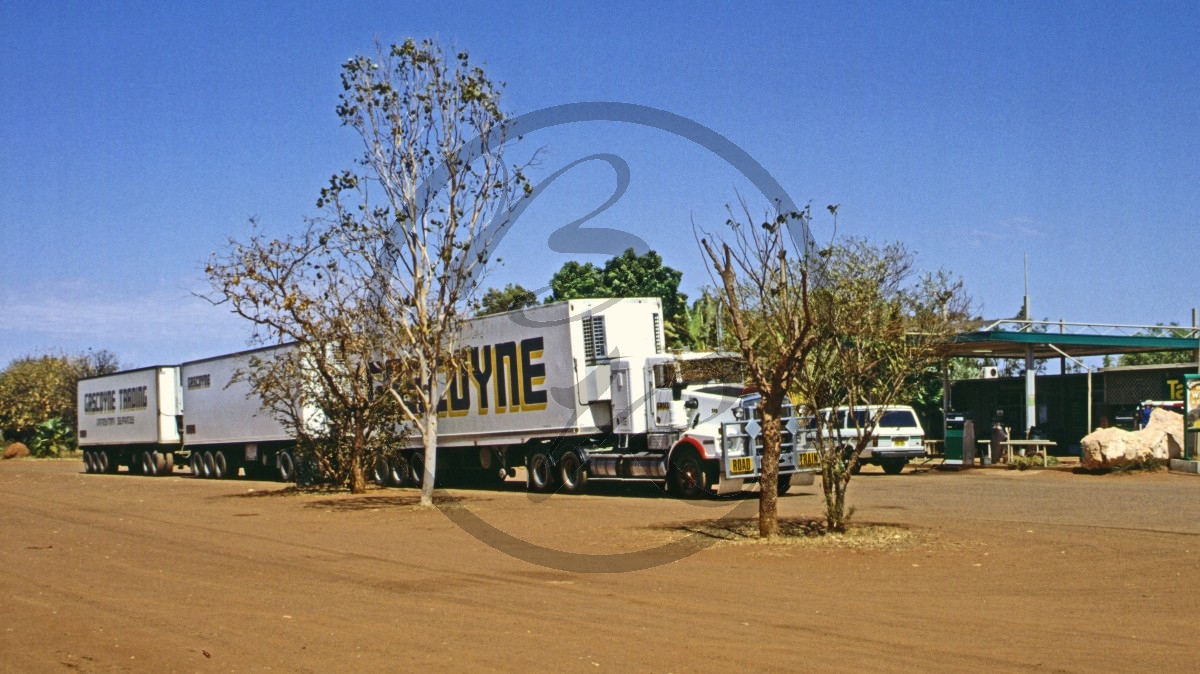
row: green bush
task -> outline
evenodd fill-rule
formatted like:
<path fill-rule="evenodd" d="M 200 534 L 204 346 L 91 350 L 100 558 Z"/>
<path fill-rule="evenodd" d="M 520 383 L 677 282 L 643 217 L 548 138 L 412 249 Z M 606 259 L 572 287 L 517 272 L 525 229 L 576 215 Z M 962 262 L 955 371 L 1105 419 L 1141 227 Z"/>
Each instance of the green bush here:
<path fill-rule="evenodd" d="M 38 457 L 60 456 L 63 451 L 70 451 L 74 445 L 74 437 L 71 427 L 60 418 L 52 418 L 37 425 L 29 442 L 29 448 L 32 455 Z"/>

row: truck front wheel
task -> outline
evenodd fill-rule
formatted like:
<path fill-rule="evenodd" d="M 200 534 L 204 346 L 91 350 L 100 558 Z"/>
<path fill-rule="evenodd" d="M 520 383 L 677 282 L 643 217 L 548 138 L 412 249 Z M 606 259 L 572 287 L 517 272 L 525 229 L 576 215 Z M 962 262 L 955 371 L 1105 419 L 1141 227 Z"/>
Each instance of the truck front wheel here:
<path fill-rule="evenodd" d="M 559 461 L 559 475 L 564 491 L 573 494 L 580 494 L 586 491 L 587 480 L 588 476 L 581 457 L 575 451 L 568 451 L 562 455 Z"/>
<path fill-rule="evenodd" d="M 895 475 L 900 474 L 907 463 L 907 459 L 885 459 L 880 462 L 884 472 L 889 475 Z"/>
<path fill-rule="evenodd" d="M 669 475 L 670 490 L 676 498 L 687 499 L 695 499 L 703 497 L 709 494 L 709 480 L 702 461 L 695 451 L 688 449 L 678 450 L 672 457 Z"/>
<path fill-rule="evenodd" d="M 547 452 L 538 451 L 529 456 L 527 470 L 527 483 L 530 491 L 539 492 L 550 492 L 554 486 L 554 467 Z"/>

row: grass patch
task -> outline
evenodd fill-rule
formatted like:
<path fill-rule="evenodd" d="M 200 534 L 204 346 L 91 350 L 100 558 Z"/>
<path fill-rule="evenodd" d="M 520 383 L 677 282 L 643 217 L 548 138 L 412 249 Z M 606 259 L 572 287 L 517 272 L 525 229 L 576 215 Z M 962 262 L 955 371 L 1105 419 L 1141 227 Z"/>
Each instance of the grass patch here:
<path fill-rule="evenodd" d="M 786 547 L 829 550 L 840 549 L 867 551 L 889 551 L 909 549 L 924 543 L 922 535 L 901 526 L 865 523 L 852 523 L 847 525 L 847 531 L 843 533 L 827 532 L 824 519 L 808 518 L 783 518 L 779 520 L 780 532 L 778 537 L 767 539 L 759 537 L 757 518 L 696 522 L 666 527 L 671 530 L 700 535 L 720 546 L 765 546 L 769 548 Z"/>
<path fill-rule="evenodd" d="M 1040 469 L 1044 467 L 1053 467 L 1060 465 L 1060 461 L 1056 457 L 1052 456 L 1046 457 L 1046 463 L 1043 467 L 1043 461 L 1041 457 L 1036 455 L 1025 456 L 1013 455 L 1007 465 L 1008 469 L 1015 470 Z"/>

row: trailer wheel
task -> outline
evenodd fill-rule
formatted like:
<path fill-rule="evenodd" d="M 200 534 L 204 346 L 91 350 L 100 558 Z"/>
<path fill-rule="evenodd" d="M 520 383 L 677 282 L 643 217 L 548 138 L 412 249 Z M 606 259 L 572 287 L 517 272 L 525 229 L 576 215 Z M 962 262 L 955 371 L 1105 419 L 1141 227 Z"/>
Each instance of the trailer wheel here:
<path fill-rule="evenodd" d="M 85 471 L 85 473 L 92 473 L 96 471 L 93 468 L 93 456 L 91 450 L 85 450 L 83 454 L 83 460 Z"/>
<path fill-rule="evenodd" d="M 214 453 L 214 467 L 213 478 L 222 479 L 235 478 L 238 474 L 238 465 L 229 455 L 226 450 L 219 450 Z"/>
<path fill-rule="evenodd" d="M 527 487 L 529 491 L 540 492 L 549 492 L 554 488 L 555 478 L 554 467 L 549 455 L 541 450 L 530 455 L 527 467 Z"/>
<path fill-rule="evenodd" d="M 130 474 L 139 475 L 143 474 L 143 452 L 139 450 L 133 450 L 130 455 L 128 466 Z"/>
<path fill-rule="evenodd" d="M 294 460 L 290 452 L 286 451 L 280 451 L 277 456 L 277 472 L 279 480 L 283 482 L 292 482 L 295 478 L 295 465 Z"/>
<path fill-rule="evenodd" d="M 390 485 L 398 488 L 407 486 L 409 483 L 409 464 L 403 455 L 391 458 L 393 459 L 389 462 L 390 475 L 389 473 Z"/>
<path fill-rule="evenodd" d="M 372 468 L 372 482 L 378 486 L 383 487 L 388 487 L 391 477 L 391 472 L 388 459 L 385 457 L 377 457 L 373 463 Z"/>
<path fill-rule="evenodd" d="M 423 486 L 424 470 L 424 459 L 422 451 L 415 451 L 410 454 L 408 461 L 408 467 L 409 483 L 417 487 Z"/>
<path fill-rule="evenodd" d="M 575 494 L 585 493 L 588 477 L 587 471 L 579 454 L 574 451 L 567 451 L 560 457 L 558 466 L 559 468 L 558 475 L 564 490 L 568 493 Z"/>
<path fill-rule="evenodd" d="M 204 478 L 208 479 L 216 477 L 215 457 L 211 451 L 205 451 L 202 456 L 203 462 L 203 467 L 202 474 Z"/>
<path fill-rule="evenodd" d="M 793 474 L 778 474 L 777 493 L 779 495 L 784 495 L 790 490 Z"/>
<path fill-rule="evenodd" d="M 102 473 L 115 473 L 118 466 L 116 460 L 107 450 L 103 450 L 98 455 L 97 459 L 101 474 Z"/>
<path fill-rule="evenodd" d="M 189 466 L 193 477 L 199 478 L 203 477 L 204 468 L 203 463 L 203 458 L 201 453 L 197 451 L 191 451 L 189 458 Z"/>
<path fill-rule="evenodd" d="M 156 476 L 158 473 L 157 469 L 158 467 L 156 452 L 141 452 L 141 473 L 148 476 Z"/>
<path fill-rule="evenodd" d="M 907 463 L 907 459 L 886 459 L 881 461 L 882 468 L 885 473 L 889 475 L 895 475 L 900 474 Z"/>
<path fill-rule="evenodd" d="M 681 449 L 672 454 L 669 475 L 670 490 L 676 498 L 687 499 L 694 499 L 701 498 L 709 494 L 709 482 L 707 473 L 701 460 L 697 453 L 691 449 Z"/>

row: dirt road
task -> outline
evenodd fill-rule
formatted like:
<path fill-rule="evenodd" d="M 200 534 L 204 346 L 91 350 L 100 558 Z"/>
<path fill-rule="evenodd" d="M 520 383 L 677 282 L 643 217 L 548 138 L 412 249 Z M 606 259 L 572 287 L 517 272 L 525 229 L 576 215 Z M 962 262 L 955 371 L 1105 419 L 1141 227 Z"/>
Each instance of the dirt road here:
<path fill-rule="evenodd" d="M 513 559 L 468 534 L 443 512 L 418 510 L 412 490 L 379 490 L 363 496 L 277 493 L 275 483 L 83 474 L 79 462 L 25 460 L 0 463 L 0 671 L 351 671 L 650 672 L 773 671 L 1196 671 L 1200 616 L 1200 478 L 1165 474 L 1096 477 L 1052 472 L 862 474 L 851 485 L 856 521 L 901 525 L 900 538 L 880 549 L 720 544 L 688 532 L 735 507 L 728 502 L 692 504 L 667 498 L 652 486 L 601 489 L 596 495 L 531 499 L 515 481 L 502 490 L 451 490 L 462 502 L 446 511 L 494 525 L 490 542 L 553 561 L 598 559 L 540 552 L 520 540 L 554 551 L 600 555 L 660 549 L 620 560 L 654 563 L 690 544 L 692 554 L 677 561 L 627 573 L 577 573 Z M 820 513 L 819 487 L 801 487 L 780 501 L 785 518 Z"/>

